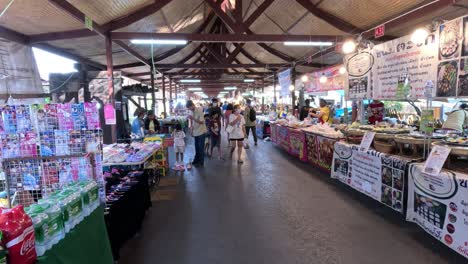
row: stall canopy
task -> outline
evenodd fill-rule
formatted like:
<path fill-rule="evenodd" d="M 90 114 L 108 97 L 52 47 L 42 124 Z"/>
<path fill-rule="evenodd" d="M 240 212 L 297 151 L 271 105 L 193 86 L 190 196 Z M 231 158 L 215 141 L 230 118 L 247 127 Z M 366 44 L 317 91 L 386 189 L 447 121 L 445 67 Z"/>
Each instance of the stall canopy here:
<path fill-rule="evenodd" d="M 298 74 L 322 69 L 342 62 L 342 55 L 339 48 L 344 39 L 361 34 L 364 38 L 377 42 L 387 41 L 406 35 L 417 26 L 431 23 L 434 18 L 451 19 L 466 14 L 466 1 L 441 0 L 437 1 L 412 0 L 400 1 L 375 0 L 371 1 L 336 0 L 262 0 L 117 0 L 85 1 L 75 0 L 15 0 L 0 18 L 0 38 L 30 45 L 53 52 L 78 61 L 94 70 L 121 70 L 123 75 L 151 85 L 151 67 L 157 70 L 154 86 L 168 91 L 195 85 L 202 88 L 207 95 L 216 95 L 226 85 L 235 85 L 241 88 L 260 86 L 272 84 L 274 73 L 292 67 Z M 186 45 L 135 45 L 131 40 L 152 40 L 186 40 Z M 331 46 L 290 46 L 285 42 L 331 42 Z M 384 35 L 375 39 L 374 28 L 385 23 Z M 199 83 L 186 84 L 180 81 L 187 78 L 200 79 Z M 0 9 L 6 7 L 10 0 L 0 0 Z M 242 82 L 244 78 L 254 79 L 249 83 Z"/>

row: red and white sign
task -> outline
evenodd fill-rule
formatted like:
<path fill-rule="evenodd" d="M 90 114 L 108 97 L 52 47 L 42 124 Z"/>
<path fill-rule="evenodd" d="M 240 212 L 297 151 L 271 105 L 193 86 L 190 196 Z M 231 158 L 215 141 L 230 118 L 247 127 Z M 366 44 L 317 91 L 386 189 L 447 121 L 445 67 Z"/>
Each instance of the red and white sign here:
<path fill-rule="evenodd" d="M 375 28 L 374 35 L 374 36 L 376 39 L 385 35 L 385 24 L 383 24 Z"/>

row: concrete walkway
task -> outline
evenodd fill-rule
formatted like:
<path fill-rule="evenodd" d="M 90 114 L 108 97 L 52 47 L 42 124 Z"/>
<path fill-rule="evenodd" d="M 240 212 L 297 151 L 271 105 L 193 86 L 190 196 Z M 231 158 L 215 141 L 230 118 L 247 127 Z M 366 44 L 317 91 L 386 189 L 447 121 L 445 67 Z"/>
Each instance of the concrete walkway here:
<path fill-rule="evenodd" d="M 269 143 L 259 142 L 259 146 L 246 151 L 245 164 L 239 165 L 233 161 L 207 160 L 204 168 L 196 168 L 183 174 L 178 185 L 174 187 L 177 195 L 172 200 L 155 202 L 147 215 L 141 234 L 128 242 L 122 250 L 120 264 L 148 263 L 167 264 L 209 264 L 213 263 L 234 264 L 264 263 L 268 264 L 305 263 L 354 263 L 358 264 L 433 263 L 467 263 L 464 259 L 427 235 L 413 224 L 406 223 L 400 215 L 318 172 L 310 165 L 301 162 Z"/>

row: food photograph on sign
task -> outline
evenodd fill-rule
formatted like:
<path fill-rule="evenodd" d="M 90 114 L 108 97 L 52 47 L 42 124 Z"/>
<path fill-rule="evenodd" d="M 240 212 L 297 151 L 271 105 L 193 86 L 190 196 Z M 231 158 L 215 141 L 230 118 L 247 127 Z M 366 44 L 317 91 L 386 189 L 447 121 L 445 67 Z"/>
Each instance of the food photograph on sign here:
<path fill-rule="evenodd" d="M 440 26 L 439 45 L 439 60 L 445 60 L 459 57 L 461 49 L 461 40 L 463 39 L 462 34 L 462 30 L 461 19 L 457 19 L 446 23 Z"/>
<path fill-rule="evenodd" d="M 448 61 L 439 63 L 437 77 L 437 84 L 436 97 L 441 97 L 456 96 L 456 89 L 458 74 L 458 63 L 457 59 L 452 61 Z"/>
<path fill-rule="evenodd" d="M 458 77 L 458 96 L 468 96 L 468 58 L 462 58 L 460 62 L 460 69 Z"/>
<path fill-rule="evenodd" d="M 464 38 L 463 36 L 462 52 L 462 56 L 468 56 L 468 17 L 465 17 L 463 20 L 463 29 L 464 29 L 463 34 Z"/>

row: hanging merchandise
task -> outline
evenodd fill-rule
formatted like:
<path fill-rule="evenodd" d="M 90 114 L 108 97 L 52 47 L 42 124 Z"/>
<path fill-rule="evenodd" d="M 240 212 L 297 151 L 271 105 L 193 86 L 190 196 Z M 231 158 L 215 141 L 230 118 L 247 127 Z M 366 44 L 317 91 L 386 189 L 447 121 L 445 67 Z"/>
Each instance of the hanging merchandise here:
<path fill-rule="evenodd" d="M 104 106 L 104 110 L 105 124 L 108 125 L 115 125 L 116 123 L 116 114 L 114 106 L 111 104 L 109 103 Z"/>

